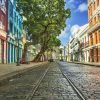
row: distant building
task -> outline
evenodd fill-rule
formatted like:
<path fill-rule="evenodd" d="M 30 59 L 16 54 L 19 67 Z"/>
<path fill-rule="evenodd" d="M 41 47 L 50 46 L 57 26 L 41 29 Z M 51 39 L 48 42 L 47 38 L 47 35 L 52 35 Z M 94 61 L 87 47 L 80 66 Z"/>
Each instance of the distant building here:
<path fill-rule="evenodd" d="M 100 0 L 88 0 L 88 15 L 89 29 L 88 33 L 89 35 L 89 56 L 90 54 L 89 61 L 92 62 L 100 62 Z"/>
<path fill-rule="evenodd" d="M 8 21 L 7 14 L 8 16 L 7 11 L 7 2 L 8 4 L 7 0 L 0 0 L 0 63 L 5 64 L 3 63 L 7 63 L 6 57 L 7 59 L 7 48 L 6 50 L 7 46 L 7 40 L 6 42 L 8 28 Z"/>
<path fill-rule="evenodd" d="M 71 48 L 70 41 L 69 41 L 66 46 L 66 58 L 67 62 L 71 61 Z"/>
<path fill-rule="evenodd" d="M 79 37 L 80 45 L 79 49 L 80 47 L 80 62 L 89 62 L 89 46 L 88 48 L 89 44 L 88 37 L 88 32 L 89 26 L 90 25 L 86 24 L 85 25 L 81 27 L 81 32 L 80 30 L 79 35 L 80 39 Z"/>
<path fill-rule="evenodd" d="M 72 35 L 72 39 L 71 37 L 69 44 L 70 42 L 69 54 L 71 55 L 70 60 L 71 58 L 71 61 L 86 62 L 88 62 L 89 58 L 89 54 L 88 41 L 88 28 L 89 30 L 88 24 L 82 26 Z"/>

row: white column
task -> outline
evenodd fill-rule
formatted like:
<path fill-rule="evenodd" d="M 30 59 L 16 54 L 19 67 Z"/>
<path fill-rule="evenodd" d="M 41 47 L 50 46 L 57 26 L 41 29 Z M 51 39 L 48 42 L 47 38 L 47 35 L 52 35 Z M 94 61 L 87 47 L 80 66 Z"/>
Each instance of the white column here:
<path fill-rule="evenodd" d="M 14 45 L 12 45 L 12 54 L 13 60 L 12 58 L 12 63 L 14 63 Z"/>
<path fill-rule="evenodd" d="M 9 51 L 10 49 L 9 53 L 10 57 L 9 56 L 10 61 L 9 59 L 10 62 L 8 63 L 11 63 L 11 50 L 12 52 L 11 47 L 11 42 L 9 47 L 10 47 Z"/>
<path fill-rule="evenodd" d="M 15 62 L 17 62 L 17 47 L 15 47 Z"/>
<path fill-rule="evenodd" d="M 6 63 L 6 41 L 4 41 L 4 63 Z"/>

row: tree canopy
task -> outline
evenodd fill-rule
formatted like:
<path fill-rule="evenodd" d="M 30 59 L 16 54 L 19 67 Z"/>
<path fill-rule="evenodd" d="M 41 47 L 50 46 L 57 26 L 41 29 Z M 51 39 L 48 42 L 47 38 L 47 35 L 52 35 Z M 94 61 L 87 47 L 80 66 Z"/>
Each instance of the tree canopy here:
<path fill-rule="evenodd" d="M 25 22 L 24 20 L 24 25 L 27 26 L 28 32 L 28 34 L 32 36 L 33 43 L 39 43 L 41 45 L 41 49 L 44 53 L 49 47 L 52 47 L 49 45 L 53 45 L 58 46 L 58 43 L 60 46 L 60 42 L 57 38 L 61 32 L 61 30 L 63 30 L 66 25 L 65 23 L 66 19 L 70 17 L 70 9 L 65 9 L 64 7 L 65 3 L 64 0 L 17 0 L 17 7 L 20 12 L 22 12 L 23 16 L 25 16 L 27 20 Z M 44 51 L 43 49 L 44 47 Z"/>

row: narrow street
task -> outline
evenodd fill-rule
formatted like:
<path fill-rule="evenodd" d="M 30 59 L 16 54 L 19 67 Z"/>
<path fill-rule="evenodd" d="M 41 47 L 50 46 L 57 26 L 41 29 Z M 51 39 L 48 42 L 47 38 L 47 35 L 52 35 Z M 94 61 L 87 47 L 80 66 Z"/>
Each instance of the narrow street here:
<path fill-rule="evenodd" d="M 100 100 L 100 0 L 0 0 L 0 100 Z"/>
<path fill-rule="evenodd" d="M 42 65 L 24 73 L 14 77 L 15 78 L 10 79 L 8 83 L 5 84 L 0 86 L 0 100 L 94 100 L 100 100 L 100 69 L 99 67 L 91 66 L 76 64 L 69 63 L 63 62 L 59 62 L 59 64 L 58 64 L 54 62 L 53 63 L 49 63 L 44 65 Z M 69 78 L 73 84 L 74 85 L 75 85 L 77 89 L 77 90 L 75 90 L 70 83 L 67 78 Z M 83 96 L 83 99 L 82 98 L 82 96 L 80 99 L 80 94 Z M 77 91 L 78 90 L 79 94 Z"/>
<path fill-rule="evenodd" d="M 33 69 L 33 70 L 23 73 L 23 74 L 16 77 L 12 79 L 10 79 L 8 83 L 4 85 L 0 86 L 0 100 L 81 100 L 74 90 L 73 89 L 69 83 L 66 79 L 62 74 L 62 73 L 59 68 L 59 65 L 56 63 L 51 63 L 47 65 L 34 68 Z"/>

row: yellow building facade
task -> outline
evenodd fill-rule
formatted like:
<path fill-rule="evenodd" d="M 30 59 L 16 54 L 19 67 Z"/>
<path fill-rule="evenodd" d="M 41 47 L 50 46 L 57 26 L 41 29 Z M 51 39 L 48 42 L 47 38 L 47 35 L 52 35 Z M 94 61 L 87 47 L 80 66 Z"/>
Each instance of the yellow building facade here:
<path fill-rule="evenodd" d="M 100 0 L 88 0 L 88 15 L 89 29 L 88 33 L 89 35 L 89 61 L 92 62 L 100 62 Z"/>

